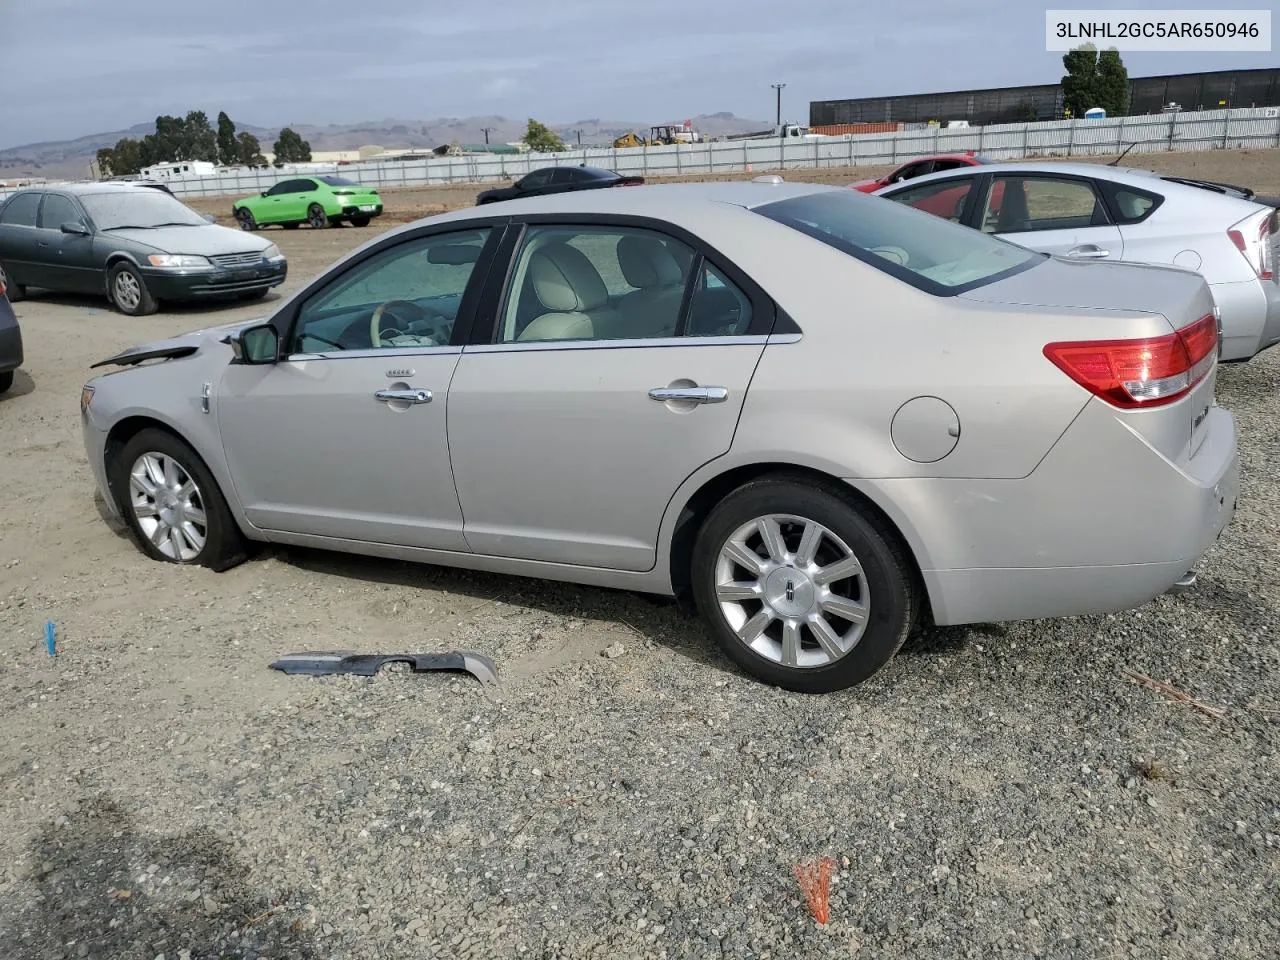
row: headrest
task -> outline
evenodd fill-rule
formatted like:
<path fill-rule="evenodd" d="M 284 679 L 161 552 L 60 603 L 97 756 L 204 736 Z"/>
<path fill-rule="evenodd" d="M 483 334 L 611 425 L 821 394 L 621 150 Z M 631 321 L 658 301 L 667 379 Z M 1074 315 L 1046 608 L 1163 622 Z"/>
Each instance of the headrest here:
<path fill-rule="evenodd" d="M 632 287 L 643 288 L 659 287 L 677 284 L 682 280 L 682 272 L 679 264 L 670 251 L 655 237 L 631 235 L 625 235 L 617 243 L 617 255 L 623 276 Z"/>
<path fill-rule="evenodd" d="M 553 312 L 571 312 L 595 309 L 608 302 L 608 293 L 602 278 L 588 259 L 581 251 L 564 243 L 554 243 L 540 249 L 533 254 L 529 267 L 529 273 L 537 299 L 546 310 Z"/>

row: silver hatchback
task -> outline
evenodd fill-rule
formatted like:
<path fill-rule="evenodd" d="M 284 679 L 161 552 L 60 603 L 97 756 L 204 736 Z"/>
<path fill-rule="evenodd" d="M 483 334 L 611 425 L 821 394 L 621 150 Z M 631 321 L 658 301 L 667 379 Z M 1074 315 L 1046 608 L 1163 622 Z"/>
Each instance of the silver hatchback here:
<path fill-rule="evenodd" d="M 1237 499 L 1236 425 L 1214 399 L 1217 337 L 1211 292 L 1198 274 L 1171 268 L 1059 261 L 897 204 L 833 188 L 780 182 L 647 186 L 503 202 L 419 221 L 370 241 L 300 291 L 264 321 L 210 329 L 127 351 L 103 363 L 125 367 L 87 383 L 81 401 L 87 456 L 109 507 L 124 517 L 144 552 L 158 560 L 224 568 L 243 559 L 250 541 L 301 545 L 692 598 L 728 657 L 762 681 L 793 689 L 824 692 L 856 684 L 886 664 L 922 615 L 941 625 L 1106 612 L 1142 604 L 1181 581 L 1227 524 Z"/>

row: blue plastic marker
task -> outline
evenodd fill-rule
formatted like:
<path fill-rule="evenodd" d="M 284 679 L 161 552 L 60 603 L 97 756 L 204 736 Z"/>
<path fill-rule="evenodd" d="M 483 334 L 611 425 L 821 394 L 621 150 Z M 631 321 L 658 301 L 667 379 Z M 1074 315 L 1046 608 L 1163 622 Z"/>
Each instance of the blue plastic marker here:
<path fill-rule="evenodd" d="M 47 650 L 50 656 L 56 657 L 56 639 L 57 633 L 55 623 L 51 620 L 47 620 L 45 626 L 45 637 Z"/>

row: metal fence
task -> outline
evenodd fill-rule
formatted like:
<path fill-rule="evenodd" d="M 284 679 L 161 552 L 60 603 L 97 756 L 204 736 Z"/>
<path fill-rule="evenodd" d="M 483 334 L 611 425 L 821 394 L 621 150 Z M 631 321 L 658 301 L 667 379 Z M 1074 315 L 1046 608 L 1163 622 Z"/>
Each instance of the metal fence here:
<path fill-rule="evenodd" d="M 1280 107 L 1082 120 L 1058 121 L 951 129 L 931 127 L 896 132 L 799 140 L 751 140 L 637 148 L 591 148 L 555 154 L 479 155 L 386 162 L 367 161 L 332 167 L 335 174 L 380 189 L 510 180 L 543 166 L 585 164 L 648 177 L 696 176 L 890 165 L 924 154 L 973 150 L 1000 161 L 1036 157 L 1110 156 L 1132 145 L 1129 158 L 1139 153 L 1250 148 L 1280 148 Z M 291 175 L 285 171 L 247 169 L 167 181 L 174 193 L 183 197 L 251 195 Z"/>

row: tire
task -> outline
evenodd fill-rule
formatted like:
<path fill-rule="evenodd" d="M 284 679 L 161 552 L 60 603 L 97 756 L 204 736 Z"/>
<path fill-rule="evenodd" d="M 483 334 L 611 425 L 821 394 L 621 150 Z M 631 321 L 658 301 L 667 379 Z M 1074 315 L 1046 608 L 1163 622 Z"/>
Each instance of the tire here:
<path fill-rule="evenodd" d="M 141 431 L 126 443 L 107 467 L 111 488 L 135 542 L 146 555 L 157 561 L 202 566 L 217 571 L 229 569 L 247 558 L 247 543 L 238 528 L 212 475 L 194 450 L 174 435 L 162 429 L 149 428 Z M 178 499 L 179 507 L 169 500 L 161 513 L 145 511 L 165 493 L 161 489 L 150 495 L 133 478 L 136 472 L 156 487 L 155 477 L 168 478 L 171 489 L 183 487 L 189 482 L 194 483 L 195 493 Z M 188 523 L 179 523 L 177 538 L 172 537 L 174 513 L 179 521 L 186 514 Z M 203 516 L 203 524 L 195 518 L 195 509 Z M 172 473 L 166 472 L 165 464 L 172 465 Z"/>
<path fill-rule="evenodd" d="M 247 232 L 253 232 L 259 229 L 259 225 L 251 211 L 245 208 L 240 208 L 235 211 L 235 217 L 241 229 Z"/>
<path fill-rule="evenodd" d="M 691 568 L 694 602 L 724 653 L 746 673 L 765 683 L 797 692 L 824 693 L 852 687 L 871 677 L 894 657 L 912 628 L 918 615 L 919 593 L 910 561 L 896 534 L 840 490 L 797 477 L 778 476 L 752 481 L 727 496 L 708 516 L 695 539 Z M 763 562 L 763 577 L 749 577 L 746 568 L 723 553 L 732 539 L 735 554 L 749 563 L 748 550 L 761 562 L 765 552 L 781 555 L 781 562 Z M 857 572 L 822 584 L 811 572 L 851 556 Z M 782 543 L 768 552 L 760 534 L 762 519 L 785 517 L 775 528 Z M 804 530 L 811 525 L 816 532 L 811 565 L 797 559 Z M 755 580 L 755 592 L 717 590 L 717 583 L 745 583 Z M 866 619 L 847 619 L 835 610 L 856 614 L 860 606 Z M 754 648 L 738 634 L 755 635 Z M 814 624 L 826 639 L 819 644 Z"/>
<path fill-rule="evenodd" d="M 7 297 L 12 304 L 23 300 L 26 298 L 26 291 L 23 285 L 12 283 L 8 280 L 8 275 L 2 264 L 0 264 L 0 286 L 5 286 Z"/>
<path fill-rule="evenodd" d="M 157 311 L 157 303 L 148 290 L 144 280 L 135 266 L 122 260 L 108 269 L 108 297 L 119 311 L 130 316 L 140 316 L 152 314 Z"/>
<path fill-rule="evenodd" d="M 362 228 L 368 226 L 371 221 L 371 218 L 366 216 L 353 216 L 351 220 L 352 225 L 358 228 Z"/>
<path fill-rule="evenodd" d="M 323 209 L 319 204 L 313 204 L 308 208 L 307 215 L 307 222 L 312 228 L 319 229 L 328 226 L 328 218 Z"/>
<path fill-rule="evenodd" d="M 14 373 L 13 370 L 0 373 L 0 395 L 6 392 L 12 387 L 14 380 Z"/>

